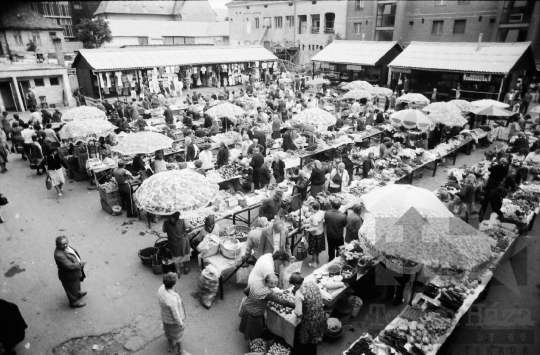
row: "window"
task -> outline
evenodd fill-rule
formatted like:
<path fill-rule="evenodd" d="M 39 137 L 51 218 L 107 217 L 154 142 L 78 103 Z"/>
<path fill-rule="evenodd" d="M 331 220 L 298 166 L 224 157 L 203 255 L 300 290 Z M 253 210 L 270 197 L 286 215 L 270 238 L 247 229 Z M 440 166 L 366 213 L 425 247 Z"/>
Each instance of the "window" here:
<path fill-rule="evenodd" d="M 361 35 L 361 25 L 363 24 L 359 23 L 354 23 L 354 27 L 353 34 L 356 35 Z"/>
<path fill-rule="evenodd" d="M 378 5 L 377 12 L 377 20 L 376 27 L 394 27 L 395 16 L 396 10 L 396 3 L 392 3 L 390 4 L 384 4 Z"/>
<path fill-rule="evenodd" d="M 50 38 L 54 38 L 57 37 L 56 32 L 49 32 L 49 36 Z"/>
<path fill-rule="evenodd" d="M 436 0 L 435 3 L 435 5 L 442 6 L 446 5 L 446 0 Z"/>
<path fill-rule="evenodd" d="M 260 20 L 259 18 L 255 18 L 255 28 L 258 29 L 260 28 Z"/>
<path fill-rule="evenodd" d="M 300 15 L 298 16 L 299 22 L 299 34 L 306 34 L 307 32 L 307 15 Z"/>
<path fill-rule="evenodd" d="M 294 27 L 294 16 L 286 16 L 287 27 L 290 28 Z"/>
<path fill-rule="evenodd" d="M 495 24 L 496 20 L 495 18 L 491 18 L 489 22 L 490 26 L 491 25 Z"/>
<path fill-rule="evenodd" d="M 282 28 L 282 17 L 280 16 L 278 17 L 274 17 L 274 20 L 275 28 Z"/>
<path fill-rule="evenodd" d="M 59 78 L 55 77 L 52 77 L 48 80 L 50 80 L 50 85 L 52 86 L 56 86 L 60 85 L 60 83 Z"/>
<path fill-rule="evenodd" d="M 266 27 L 271 28 L 271 17 L 264 17 L 263 20 L 263 26 Z"/>
<path fill-rule="evenodd" d="M 163 37 L 164 39 L 163 43 L 168 45 L 177 44 L 184 44 L 186 43 L 184 37 L 174 37 L 171 36 L 167 37 Z"/>
<path fill-rule="evenodd" d="M 14 32 L 14 36 L 15 42 L 17 45 L 23 45 L 23 43 L 22 36 L 20 32 Z"/>
<path fill-rule="evenodd" d="M 138 37 L 138 44 L 141 45 L 148 45 L 148 37 Z"/>
<path fill-rule="evenodd" d="M 35 85 L 36 87 L 41 86 L 39 87 L 44 86 L 45 86 L 44 81 L 44 79 L 34 79 Z"/>
<path fill-rule="evenodd" d="M 195 37 L 184 37 L 185 43 L 186 44 L 195 44 Z"/>
<path fill-rule="evenodd" d="M 30 39 L 37 45 L 41 45 L 41 41 L 40 37 L 39 32 L 32 32 L 31 37 Z"/>
<path fill-rule="evenodd" d="M 74 1 L 73 3 L 74 9 L 78 9 L 78 10 L 82 9 L 82 1 Z"/>
<path fill-rule="evenodd" d="M 409 26 L 412 27 L 413 27 L 414 23 L 414 21 L 409 21 Z"/>
<path fill-rule="evenodd" d="M 458 4 L 461 5 L 466 5 L 470 4 L 470 1 L 468 0 L 458 0 Z"/>
<path fill-rule="evenodd" d="M 364 0 L 356 0 L 355 3 L 355 10 L 358 11 L 363 10 L 364 6 Z"/>
<path fill-rule="evenodd" d="M 527 34 L 528 30 L 528 28 L 521 28 L 516 29 L 506 28 L 500 28 L 497 35 L 497 42 L 522 42 L 526 41 Z"/>
<path fill-rule="evenodd" d="M 453 34 L 463 34 L 465 33 L 466 21 L 467 20 L 455 20 L 454 23 Z"/>
<path fill-rule="evenodd" d="M 443 25 L 444 21 L 433 21 L 432 31 L 431 34 L 434 35 L 441 35 L 443 30 Z"/>
<path fill-rule="evenodd" d="M 319 33 L 320 25 L 320 15 L 318 14 L 316 15 L 311 15 L 311 24 L 312 22 L 311 29 L 311 33 L 313 34 L 317 34 Z"/>
<path fill-rule="evenodd" d="M 392 30 L 382 30 L 380 31 L 376 31 L 375 36 L 376 41 L 392 41 L 393 39 L 393 35 L 394 31 Z"/>

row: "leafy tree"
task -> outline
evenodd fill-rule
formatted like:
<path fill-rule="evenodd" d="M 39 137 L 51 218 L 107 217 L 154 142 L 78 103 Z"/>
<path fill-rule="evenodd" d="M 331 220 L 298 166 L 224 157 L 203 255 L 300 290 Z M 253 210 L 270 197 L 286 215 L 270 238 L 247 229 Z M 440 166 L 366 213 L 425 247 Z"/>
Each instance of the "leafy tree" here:
<path fill-rule="evenodd" d="M 338 33 L 333 34 L 335 35 L 330 35 L 328 36 L 327 45 L 328 45 L 334 41 L 332 40 L 341 40 L 342 38 L 340 34 Z"/>
<path fill-rule="evenodd" d="M 78 40 L 83 42 L 83 47 L 89 49 L 96 48 L 100 48 L 104 43 L 109 43 L 113 40 L 110 29 L 108 23 L 102 19 L 82 19 L 80 23 L 76 26 L 77 32 L 76 37 Z"/>

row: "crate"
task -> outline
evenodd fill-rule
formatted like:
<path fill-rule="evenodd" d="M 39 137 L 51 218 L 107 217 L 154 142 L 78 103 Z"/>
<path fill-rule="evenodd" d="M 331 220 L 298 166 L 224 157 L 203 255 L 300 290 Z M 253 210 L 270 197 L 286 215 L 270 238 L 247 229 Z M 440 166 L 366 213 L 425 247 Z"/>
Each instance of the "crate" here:
<path fill-rule="evenodd" d="M 85 154 L 80 154 L 78 157 L 79 169 L 82 171 L 86 170 L 86 163 L 88 159 L 89 159 L 88 154 L 84 153 Z"/>
<path fill-rule="evenodd" d="M 87 175 L 86 171 L 78 171 L 74 170 L 73 173 L 74 171 L 73 179 L 76 181 L 81 181 L 88 180 L 89 178 L 88 173 Z"/>
<path fill-rule="evenodd" d="M 105 190 L 99 189 L 98 189 L 100 196 L 101 200 L 106 202 L 110 205 L 119 205 L 119 197 L 118 190 L 115 190 L 106 192 Z"/>
<path fill-rule="evenodd" d="M 118 215 L 113 211 L 112 207 L 114 206 L 114 204 L 110 204 L 105 201 L 101 199 L 100 198 L 101 205 L 103 210 L 109 214 L 112 215 Z"/>

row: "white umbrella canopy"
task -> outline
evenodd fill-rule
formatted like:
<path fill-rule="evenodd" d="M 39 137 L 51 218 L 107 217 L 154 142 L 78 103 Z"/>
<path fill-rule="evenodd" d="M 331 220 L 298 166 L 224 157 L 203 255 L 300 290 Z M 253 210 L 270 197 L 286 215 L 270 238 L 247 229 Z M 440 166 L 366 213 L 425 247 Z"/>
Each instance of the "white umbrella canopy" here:
<path fill-rule="evenodd" d="M 500 108 L 505 108 L 509 107 L 509 105 L 495 100 L 489 99 L 484 99 L 482 100 L 472 101 L 471 104 L 476 107 L 483 107 L 494 106 Z"/>
<path fill-rule="evenodd" d="M 314 79 L 307 81 L 306 82 L 307 85 L 315 85 L 330 84 L 330 81 L 326 79 L 320 78 L 314 78 Z"/>
<path fill-rule="evenodd" d="M 369 92 L 373 95 L 376 95 L 380 97 L 389 96 L 391 95 L 393 91 L 390 89 L 376 86 L 371 89 L 367 90 Z"/>
<path fill-rule="evenodd" d="M 69 110 L 61 116 L 61 121 L 66 122 L 70 122 L 79 120 L 94 119 L 101 119 L 106 120 L 106 113 L 94 107 L 90 106 L 81 106 Z"/>
<path fill-rule="evenodd" d="M 468 112 L 472 111 L 475 107 L 468 101 L 459 99 L 455 99 L 448 102 L 448 103 L 453 105 L 455 106 L 463 112 Z"/>
<path fill-rule="evenodd" d="M 397 98 L 396 101 L 397 103 L 404 102 L 416 104 L 424 104 L 426 105 L 430 103 L 430 100 L 423 95 L 422 94 L 414 93 L 407 93 Z"/>
<path fill-rule="evenodd" d="M 419 110 L 411 109 L 403 110 L 393 113 L 390 117 L 391 124 L 395 126 L 403 126 L 408 129 L 417 128 L 422 131 L 432 130 L 436 126 L 428 117 Z"/>
<path fill-rule="evenodd" d="M 382 211 L 393 208 L 407 208 L 414 207 L 420 208 L 438 213 L 444 216 L 453 217 L 453 215 L 448 209 L 437 197 L 434 193 L 426 189 L 410 185 L 393 184 L 371 190 L 368 194 L 362 195 L 361 200 L 368 212 L 373 213 Z"/>
<path fill-rule="evenodd" d="M 359 81 L 354 81 L 347 84 L 343 86 L 344 89 L 351 90 L 369 90 L 373 89 L 373 86 L 369 83 L 365 81 L 357 80 Z"/>
<path fill-rule="evenodd" d="M 162 215 L 168 215 L 178 212 L 183 212 L 194 211 L 207 206 L 215 196 L 219 189 L 218 184 L 213 183 L 208 180 L 202 175 L 192 170 L 183 169 L 185 170 L 170 170 L 156 174 L 145 180 L 133 196 L 137 207 L 151 213 Z"/>
<path fill-rule="evenodd" d="M 59 132 L 60 138 L 63 140 L 67 140 L 74 143 L 83 142 L 87 143 L 92 140 L 96 140 L 102 137 L 106 137 L 116 129 L 117 127 L 113 125 L 107 120 L 94 120 L 88 119 L 86 120 L 80 120 L 69 122 L 65 125 L 62 128 Z"/>
<path fill-rule="evenodd" d="M 354 89 L 344 94 L 343 97 L 345 99 L 357 99 L 355 100 L 362 99 L 368 99 L 368 100 L 372 98 L 371 94 L 367 91 L 362 89 Z"/>
<path fill-rule="evenodd" d="M 451 127 L 461 127 L 467 124 L 467 120 L 459 113 L 451 112 L 435 111 L 427 115 L 433 122 L 445 125 Z"/>
<path fill-rule="evenodd" d="M 174 141 L 170 138 L 162 134 L 153 132 L 137 132 L 125 136 L 117 145 L 110 149 L 124 155 L 145 154 L 150 154 L 162 149 L 170 148 Z"/>
<path fill-rule="evenodd" d="M 478 107 L 472 110 L 471 112 L 477 115 L 493 116 L 498 117 L 509 117 L 515 114 L 512 112 L 496 106 L 484 106 L 482 107 Z"/>
<path fill-rule="evenodd" d="M 457 106 L 456 106 L 446 102 L 433 102 L 435 103 L 431 103 L 426 106 L 422 108 L 422 111 L 426 113 L 443 112 L 454 112 L 460 115 L 461 111 Z"/>
<path fill-rule="evenodd" d="M 236 105 L 232 104 L 228 102 L 226 102 L 215 106 L 206 111 L 208 115 L 219 118 L 226 117 L 233 119 L 237 116 L 243 115 L 246 112 L 242 108 Z"/>
<path fill-rule="evenodd" d="M 306 109 L 300 112 L 295 118 L 291 120 L 292 122 L 303 123 L 312 125 L 316 127 L 326 126 L 330 126 L 335 124 L 337 120 L 335 116 L 328 112 L 319 108 L 315 107 L 315 108 Z"/>

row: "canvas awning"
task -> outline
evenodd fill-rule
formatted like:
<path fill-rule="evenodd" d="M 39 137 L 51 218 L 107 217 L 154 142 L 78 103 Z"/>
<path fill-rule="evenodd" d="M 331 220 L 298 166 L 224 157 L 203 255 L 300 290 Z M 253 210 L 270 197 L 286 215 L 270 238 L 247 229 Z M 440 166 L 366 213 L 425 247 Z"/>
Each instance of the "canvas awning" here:
<path fill-rule="evenodd" d="M 373 66 L 378 65 L 380 60 L 393 49 L 396 47 L 401 52 L 401 46 L 395 41 L 391 42 L 373 41 L 366 41 L 334 40 L 333 42 L 311 58 L 312 61 L 323 62 L 346 64 Z"/>
<path fill-rule="evenodd" d="M 534 56 L 530 47 L 530 42 L 502 43 L 455 42 L 451 43 L 433 42 L 412 42 L 409 46 L 388 65 L 390 68 L 444 71 L 450 71 L 468 73 L 507 74 L 514 70 L 527 70 L 534 69 Z"/>
<path fill-rule="evenodd" d="M 88 69 L 98 71 L 102 71 L 152 68 L 157 67 L 191 65 L 231 63 L 240 63 L 258 61 L 274 61 L 278 58 L 264 47 L 242 47 L 192 46 L 149 46 L 147 47 L 111 48 L 103 49 L 81 49 L 77 55 L 72 66 L 73 68 Z"/>

